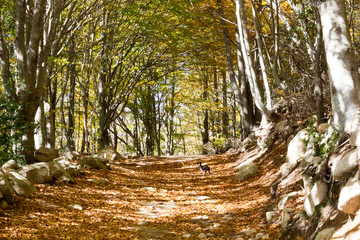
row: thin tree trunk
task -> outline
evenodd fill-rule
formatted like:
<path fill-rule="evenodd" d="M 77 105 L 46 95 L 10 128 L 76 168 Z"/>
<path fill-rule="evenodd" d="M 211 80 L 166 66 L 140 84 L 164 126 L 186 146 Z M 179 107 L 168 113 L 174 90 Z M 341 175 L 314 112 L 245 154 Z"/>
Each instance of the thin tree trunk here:
<path fill-rule="evenodd" d="M 70 85 L 69 86 L 69 94 L 68 119 L 68 123 L 66 133 L 67 145 L 67 151 L 74 151 L 75 149 L 74 135 L 75 125 L 75 95 L 76 71 L 75 58 L 76 54 L 75 49 L 75 40 L 72 38 L 69 43 L 69 56 L 68 73 Z"/>
<path fill-rule="evenodd" d="M 202 133 L 202 141 L 203 145 L 206 145 L 209 141 L 209 111 L 207 107 L 207 105 L 203 111 L 204 116 L 203 121 L 203 127 L 204 131 Z M 205 77 L 204 75 L 203 86 L 203 101 L 205 101 L 205 103 L 208 99 L 208 76 L 206 70 L 203 70 Z M 206 149 L 204 149 L 202 154 L 206 154 L 207 153 Z"/>
<path fill-rule="evenodd" d="M 222 103 L 223 107 L 222 116 L 222 131 L 223 137 L 227 139 L 229 134 L 228 133 L 228 127 L 229 123 L 228 110 L 227 111 L 228 105 L 227 86 L 226 72 L 224 71 L 222 71 Z"/>

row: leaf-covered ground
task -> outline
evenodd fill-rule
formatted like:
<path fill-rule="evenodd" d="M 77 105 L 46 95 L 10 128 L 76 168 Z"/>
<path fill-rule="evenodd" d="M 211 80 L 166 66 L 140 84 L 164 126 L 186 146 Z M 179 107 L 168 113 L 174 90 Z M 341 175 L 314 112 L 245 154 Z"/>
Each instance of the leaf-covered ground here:
<path fill-rule="evenodd" d="M 280 146 L 261 156 L 255 150 L 238 156 L 232 155 L 160 157 L 148 157 L 126 160 L 112 164 L 113 170 L 106 171 L 86 169 L 84 174 L 76 180 L 75 184 L 55 182 L 51 184 L 40 184 L 36 186 L 38 191 L 29 198 L 17 197 L 15 203 L 7 208 L 0 210 L 0 237 L 5 238 L 38 239 L 195 239 L 203 238 L 214 239 L 249 239 L 259 233 L 268 234 L 268 239 L 280 239 L 280 229 L 278 225 L 267 226 L 264 213 L 270 210 L 273 201 L 270 196 L 269 187 L 284 158 L 284 147 Z M 240 183 L 235 178 L 237 165 L 248 158 L 254 158 L 259 167 L 258 174 Z M 203 176 L 196 165 L 200 161 L 210 166 L 212 174 Z M 94 183 L 88 179 L 108 179 L 109 183 Z M 69 207 L 69 205 L 80 205 L 82 210 Z"/>

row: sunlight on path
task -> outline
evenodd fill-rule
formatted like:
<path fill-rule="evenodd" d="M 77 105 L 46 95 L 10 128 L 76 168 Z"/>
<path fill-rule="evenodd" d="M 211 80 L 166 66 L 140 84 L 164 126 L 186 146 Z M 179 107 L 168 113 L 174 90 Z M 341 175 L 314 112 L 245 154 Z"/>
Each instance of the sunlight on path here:
<path fill-rule="evenodd" d="M 96 236 L 100 239 L 248 239 L 251 237 L 263 236 L 267 239 L 276 239 L 277 230 L 268 228 L 265 223 L 264 217 L 269 199 L 268 192 L 269 178 L 259 183 L 256 177 L 240 183 L 236 181 L 235 172 L 236 160 L 240 160 L 230 155 L 215 155 L 211 156 L 146 157 L 135 159 L 129 159 L 113 164 L 113 170 L 105 171 L 86 169 L 84 175 L 79 178 L 75 184 L 56 183 L 52 185 L 37 185 L 38 190 L 32 198 L 16 201 L 13 212 L 10 208 L 0 215 L 0 224 L 4 226 L 0 233 L 10 237 L 19 238 L 39 238 L 39 236 L 51 236 L 55 239 L 92 239 Z M 211 174 L 202 175 L 197 165 L 200 161 L 208 165 L 211 169 Z M 70 205 L 78 207 L 70 209 Z"/>

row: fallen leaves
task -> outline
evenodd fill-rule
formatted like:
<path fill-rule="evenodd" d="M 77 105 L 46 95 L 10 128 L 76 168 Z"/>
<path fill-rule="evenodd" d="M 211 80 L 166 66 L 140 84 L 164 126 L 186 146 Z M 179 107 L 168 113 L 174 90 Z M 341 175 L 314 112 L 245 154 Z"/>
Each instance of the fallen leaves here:
<path fill-rule="evenodd" d="M 29 198 L 17 197 L 15 204 L 0 212 L 0 236 L 4 238 L 45 239 L 49 236 L 56 239 L 139 239 L 156 234 L 161 235 L 165 239 L 188 238 L 201 236 L 217 239 L 240 237 L 247 237 L 246 232 L 250 229 L 255 229 L 254 234 L 260 232 L 269 234 L 269 239 L 278 239 L 280 228 L 270 228 L 265 225 L 265 214 L 269 200 L 269 190 L 268 186 L 271 178 L 260 179 L 252 178 L 240 183 L 236 181 L 234 167 L 235 157 L 228 155 L 216 155 L 205 157 L 197 156 L 197 159 L 176 157 L 146 158 L 127 160 L 113 164 L 113 170 L 109 171 L 86 169 L 85 174 L 78 178 L 74 184 L 56 182 L 52 185 L 41 184 L 37 185 L 38 191 Z M 212 175 L 203 176 L 196 166 L 199 157 L 211 167 Z M 265 174 L 268 170 L 263 168 L 259 174 Z M 261 159 L 264 163 L 271 160 Z"/>

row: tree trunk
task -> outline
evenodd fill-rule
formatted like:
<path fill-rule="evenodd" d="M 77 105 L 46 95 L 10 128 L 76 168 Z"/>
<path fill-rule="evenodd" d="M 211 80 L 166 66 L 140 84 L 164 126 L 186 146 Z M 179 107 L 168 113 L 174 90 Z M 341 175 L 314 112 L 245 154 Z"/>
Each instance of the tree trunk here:
<path fill-rule="evenodd" d="M 242 129 L 242 134 L 245 138 L 249 134 L 253 126 L 253 116 L 251 111 L 249 111 L 249 106 L 248 99 L 246 95 L 246 76 L 242 70 L 245 68 L 239 69 L 239 74 L 240 84 L 238 85 L 236 80 L 231 51 L 230 39 L 227 27 L 225 21 L 221 17 L 220 22 L 222 27 L 222 31 L 224 40 L 228 71 L 231 87 L 234 95 L 239 104 L 240 108 L 241 119 L 243 128 Z M 219 11 L 219 15 L 223 17 L 222 0 L 218 0 Z M 242 55 L 238 53 L 238 58 L 242 60 Z M 240 65 L 244 62 L 238 61 Z"/>
<path fill-rule="evenodd" d="M 267 122 L 271 120 L 270 112 L 266 107 L 263 102 L 263 94 L 259 85 L 258 80 L 256 76 L 253 62 L 251 54 L 250 44 L 248 35 L 247 30 L 247 22 L 246 11 L 245 6 L 243 0 L 236 0 L 236 14 L 238 26 L 239 40 L 240 45 L 245 65 L 245 68 L 249 81 L 251 92 L 254 99 L 254 102 L 257 107 L 262 113 L 264 117 L 263 121 Z"/>
<path fill-rule="evenodd" d="M 258 18 L 256 10 L 256 6 L 254 2 L 254 0 L 251 1 L 252 5 L 252 12 L 254 20 L 255 28 L 256 40 L 258 51 L 258 55 L 260 67 L 265 88 L 266 94 L 266 106 L 270 111 L 272 108 L 271 90 L 270 87 L 269 82 L 267 76 L 265 63 L 263 55 L 262 32 L 260 24 L 258 20 Z"/>
<path fill-rule="evenodd" d="M 224 108 L 222 112 L 222 131 L 223 137 L 227 139 L 229 134 L 228 133 L 228 127 L 229 123 L 228 110 L 227 111 L 228 105 L 227 86 L 226 76 L 226 72 L 224 71 L 222 71 L 222 100 L 223 108 Z"/>
<path fill-rule="evenodd" d="M 351 133 L 358 126 L 358 121 L 359 107 L 360 107 L 358 94 L 359 88 L 359 81 L 356 63 L 354 56 L 353 49 L 351 44 L 349 31 L 347 22 L 345 2 L 342 0 L 328 0 L 319 4 L 319 10 L 321 19 L 326 57 L 328 65 L 331 88 L 331 97 L 334 121 L 335 125 L 339 125 L 340 129 L 345 131 L 345 133 Z"/>
<path fill-rule="evenodd" d="M 314 95 L 316 103 L 317 117 L 317 121 L 318 125 L 325 122 L 326 120 L 324 117 L 324 108 L 323 89 L 321 73 L 322 73 L 321 66 L 321 58 L 323 47 L 323 42 L 321 30 L 321 25 L 320 20 L 318 15 L 317 17 L 317 35 L 315 44 L 314 49 L 313 71 L 314 73 Z"/>
<path fill-rule="evenodd" d="M 70 85 L 69 88 L 69 96 L 68 117 L 68 124 L 66 132 L 67 147 L 67 151 L 75 151 L 74 133 L 75 127 L 75 96 L 76 70 L 75 59 L 76 55 L 75 48 L 75 41 L 73 37 L 72 38 L 69 43 L 69 56 L 68 73 Z"/>
<path fill-rule="evenodd" d="M 209 141 L 209 111 L 206 105 L 205 108 L 203 111 L 204 116 L 203 123 L 203 127 L 204 131 L 202 133 L 202 141 L 203 145 L 206 145 Z M 208 99 L 208 76 L 205 69 L 204 71 L 203 69 L 205 77 L 204 75 L 203 88 L 203 100 L 205 103 Z M 206 149 L 203 149 L 203 154 L 205 154 L 207 153 Z"/>
<path fill-rule="evenodd" d="M 104 29 L 102 32 L 102 38 L 101 61 L 101 68 L 99 90 L 99 142 L 98 140 L 99 145 L 99 149 L 103 148 L 110 145 L 109 126 L 108 119 L 107 96 L 107 90 L 109 86 L 108 81 L 108 70 L 109 72 L 108 65 L 109 65 L 108 58 L 108 32 Z M 103 6 L 103 25 L 106 26 L 107 24 L 107 15 L 106 6 Z"/>

